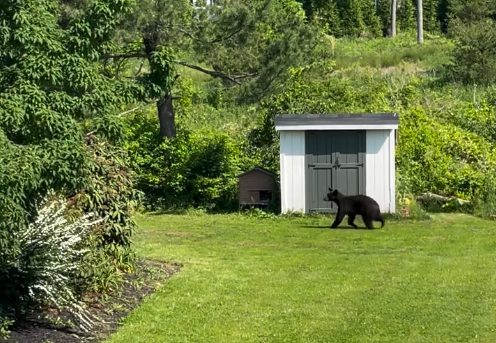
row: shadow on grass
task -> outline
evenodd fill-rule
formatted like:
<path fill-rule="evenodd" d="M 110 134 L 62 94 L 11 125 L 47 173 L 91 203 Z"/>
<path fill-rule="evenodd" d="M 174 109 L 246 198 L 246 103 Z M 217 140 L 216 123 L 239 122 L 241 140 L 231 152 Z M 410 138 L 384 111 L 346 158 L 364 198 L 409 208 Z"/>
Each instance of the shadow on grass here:
<path fill-rule="evenodd" d="M 331 228 L 330 225 L 303 225 L 305 226 L 301 226 L 301 228 L 313 228 L 318 229 L 337 230 L 369 230 L 365 227 L 358 226 L 357 228 L 352 228 L 354 227 L 343 225 L 345 226 L 339 226 L 335 228 Z"/>

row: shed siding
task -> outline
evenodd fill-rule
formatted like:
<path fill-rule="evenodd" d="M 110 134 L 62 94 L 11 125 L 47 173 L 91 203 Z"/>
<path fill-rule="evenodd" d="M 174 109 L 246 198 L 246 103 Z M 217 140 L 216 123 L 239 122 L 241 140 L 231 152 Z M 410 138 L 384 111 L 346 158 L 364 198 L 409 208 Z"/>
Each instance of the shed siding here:
<path fill-rule="evenodd" d="M 365 166 L 366 180 L 366 194 L 374 198 L 380 206 L 382 212 L 394 212 L 395 208 L 394 189 L 394 130 L 371 130 L 366 132 L 366 162 Z"/>
<path fill-rule="evenodd" d="M 280 131 L 280 169 L 281 173 L 280 177 L 281 189 L 281 209 L 282 213 L 289 211 L 306 212 L 305 195 L 305 131 Z"/>
<path fill-rule="evenodd" d="M 253 170 L 239 178 L 239 198 L 241 202 L 252 202 L 251 197 L 251 191 L 270 190 L 274 190 L 274 181 L 273 177 L 267 174 L 257 170 Z"/>

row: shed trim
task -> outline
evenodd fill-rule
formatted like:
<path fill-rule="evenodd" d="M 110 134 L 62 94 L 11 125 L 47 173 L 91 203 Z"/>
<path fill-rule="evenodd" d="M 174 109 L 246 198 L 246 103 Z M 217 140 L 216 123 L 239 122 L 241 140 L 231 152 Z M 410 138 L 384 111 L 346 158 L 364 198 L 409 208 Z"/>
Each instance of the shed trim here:
<path fill-rule="evenodd" d="M 397 113 L 364 113 L 346 114 L 338 113 L 336 114 L 281 114 L 276 116 L 275 121 L 275 126 L 285 126 L 320 125 L 398 125 L 399 121 L 399 117 Z"/>
<path fill-rule="evenodd" d="M 398 128 L 398 125 L 391 124 L 381 125 L 362 125 L 358 124 L 350 125 L 325 125 L 313 124 L 311 125 L 280 125 L 276 126 L 276 131 L 298 131 L 321 130 L 331 131 L 338 130 L 394 130 Z"/>
<path fill-rule="evenodd" d="M 395 193 L 396 183 L 395 154 L 395 148 L 396 144 L 395 140 L 396 134 L 396 130 L 391 130 L 389 138 L 389 152 L 390 156 L 389 175 L 389 179 L 390 183 L 389 188 L 389 196 L 390 198 L 389 211 L 393 213 L 396 211 L 395 206 L 396 200 Z"/>

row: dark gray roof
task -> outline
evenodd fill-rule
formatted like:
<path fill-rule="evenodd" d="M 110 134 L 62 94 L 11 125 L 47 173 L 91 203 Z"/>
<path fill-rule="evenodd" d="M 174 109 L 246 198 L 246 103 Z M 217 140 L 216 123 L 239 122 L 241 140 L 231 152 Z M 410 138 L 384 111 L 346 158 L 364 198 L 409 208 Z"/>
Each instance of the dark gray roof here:
<path fill-rule="evenodd" d="M 284 125 L 282 126 L 301 125 L 380 125 L 398 125 L 399 117 L 397 113 L 364 113 L 358 114 L 351 113 L 353 114 L 281 114 L 275 117 L 275 126 Z"/>

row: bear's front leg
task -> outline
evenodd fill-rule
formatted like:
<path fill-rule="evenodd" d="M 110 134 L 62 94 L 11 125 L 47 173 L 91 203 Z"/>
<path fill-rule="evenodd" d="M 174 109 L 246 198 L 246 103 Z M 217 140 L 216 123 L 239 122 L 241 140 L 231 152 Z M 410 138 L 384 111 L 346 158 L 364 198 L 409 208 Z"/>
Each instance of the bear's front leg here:
<path fill-rule="evenodd" d="M 331 226 L 331 228 L 335 228 L 341 223 L 344 218 L 345 214 L 343 210 L 342 212 L 338 207 L 338 212 L 334 221 Z"/>

